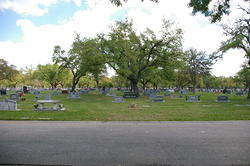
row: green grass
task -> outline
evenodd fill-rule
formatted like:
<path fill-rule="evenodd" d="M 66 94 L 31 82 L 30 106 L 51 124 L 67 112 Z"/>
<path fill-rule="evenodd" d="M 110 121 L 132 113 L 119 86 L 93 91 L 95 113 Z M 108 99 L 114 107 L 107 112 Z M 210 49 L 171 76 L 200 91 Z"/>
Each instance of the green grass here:
<path fill-rule="evenodd" d="M 215 102 L 216 94 L 208 93 L 201 93 L 201 102 L 197 103 L 188 103 L 183 99 L 172 99 L 169 97 L 165 97 L 165 103 L 154 103 L 147 97 L 142 96 L 137 99 L 125 99 L 125 103 L 112 103 L 112 97 L 104 96 L 93 92 L 89 94 L 81 95 L 81 99 L 68 99 L 66 95 L 52 96 L 52 99 L 60 100 L 60 103 L 64 104 L 66 111 L 33 111 L 33 104 L 35 104 L 35 100 L 34 95 L 30 94 L 25 95 L 26 101 L 18 101 L 18 107 L 21 111 L 0 111 L 0 120 L 53 120 L 81 121 L 201 121 L 234 120 L 250 120 L 250 100 L 246 100 L 246 96 L 241 96 L 229 95 L 231 102 L 227 103 L 219 103 Z M 129 104 L 137 104 L 137 108 L 129 108 Z"/>

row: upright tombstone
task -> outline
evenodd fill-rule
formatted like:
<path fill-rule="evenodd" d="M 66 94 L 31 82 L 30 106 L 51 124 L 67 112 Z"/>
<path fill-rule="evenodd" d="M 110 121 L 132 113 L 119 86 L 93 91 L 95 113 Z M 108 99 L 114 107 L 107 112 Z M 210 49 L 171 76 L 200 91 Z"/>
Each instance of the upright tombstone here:
<path fill-rule="evenodd" d="M 44 100 L 51 100 L 51 98 L 50 94 L 44 94 Z"/>
<path fill-rule="evenodd" d="M 171 94 L 172 93 L 168 90 L 166 90 L 164 96 L 170 96 Z"/>
<path fill-rule="evenodd" d="M 170 98 L 173 99 L 182 99 L 184 97 L 181 95 L 170 95 Z"/>
<path fill-rule="evenodd" d="M 236 91 L 236 96 L 243 96 L 244 95 L 243 91 L 238 91 L 237 93 Z"/>
<path fill-rule="evenodd" d="M 1 90 L 0 88 L 0 94 L 3 95 L 7 95 L 7 90 L 2 88 Z"/>
<path fill-rule="evenodd" d="M 186 96 L 186 102 L 200 102 L 200 96 Z"/>
<path fill-rule="evenodd" d="M 216 101 L 219 102 L 230 102 L 229 98 L 227 97 L 229 96 L 218 96 Z"/>
<path fill-rule="evenodd" d="M 137 98 L 138 96 L 139 95 L 135 92 L 125 91 L 123 97 L 124 98 Z"/>
<path fill-rule="evenodd" d="M 121 96 L 115 96 L 117 97 L 113 97 L 113 101 L 111 102 L 116 103 L 124 103 L 124 98 Z"/>
<path fill-rule="evenodd" d="M 16 101 L 12 100 L 2 100 L 4 101 L 0 101 L 0 110 L 5 110 L 3 111 L 10 110 L 17 110 L 17 105 Z"/>
<path fill-rule="evenodd" d="M 53 96 L 58 96 L 59 94 L 59 92 L 58 91 L 54 91 L 50 94 Z"/>
<path fill-rule="evenodd" d="M 89 92 L 89 90 L 83 89 L 81 89 L 80 92 L 82 94 L 88 94 Z"/>
<path fill-rule="evenodd" d="M 10 94 L 10 100 L 12 100 L 16 101 L 20 100 L 20 97 L 16 94 Z"/>
<path fill-rule="evenodd" d="M 40 92 L 41 91 L 37 91 L 37 90 L 32 93 L 35 95 L 35 99 L 37 100 L 41 97 Z"/>
<path fill-rule="evenodd" d="M 151 98 L 153 102 L 165 102 L 164 97 L 165 96 L 155 96 Z"/>
<path fill-rule="evenodd" d="M 70 92 L 68 98 L 73 99 L 79 99 L 80 98 L 80 94 L 76 92 Z"/>
<path fill-rule="evenodd" d="M 186 95 L 187 93 L 187 91 L 185 90 L 181 90 L 180 93 L 182 95 Z"/>

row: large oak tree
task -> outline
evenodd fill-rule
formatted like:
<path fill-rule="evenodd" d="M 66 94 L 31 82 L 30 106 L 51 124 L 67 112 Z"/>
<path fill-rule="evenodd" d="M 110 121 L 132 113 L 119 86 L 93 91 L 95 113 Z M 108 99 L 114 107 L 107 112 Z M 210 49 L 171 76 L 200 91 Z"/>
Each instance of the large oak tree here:
<path fill-rule="evenodd" d="M 172 23 L 168 21 L 164 21 L 162 29 L 161 34 L 157 36 L 152 30 L 148 29 L 144 32 L 139 34 L 136 31 L 133 27 L 132 21 L 126 20 L 122 22 L 116 22 L 115 26 L 113 26 L 110 32 L 106 35 L 100 35 L 101 46 L 102 52 L 106 58 L 106 61 L 109 66 L 115 70 L 117 74 L 125 78 L 130 81 L 131 85 L 131 90 L 139 94 L 138 87 L 138 83 L 145 73 L 149 68 L 155 69 L 160 67 L 164 69 L 170 66 L 174 63 L 181 59 L 182 53 L 182 29 L 174 28 Z"/>

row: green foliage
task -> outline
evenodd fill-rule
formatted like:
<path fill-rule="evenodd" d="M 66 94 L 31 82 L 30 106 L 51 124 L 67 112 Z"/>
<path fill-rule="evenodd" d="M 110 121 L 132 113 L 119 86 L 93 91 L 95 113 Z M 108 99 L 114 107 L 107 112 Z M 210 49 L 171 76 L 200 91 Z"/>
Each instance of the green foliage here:
<path fill-rule="evenodd" d="M 222 27 L 224 31 L 224 33 L 228 38 L 227 40 L 221 43 L 221 46 L 219 50 L 220 51 L 223 53 L 224 53 L 231 49 L 240 49 L 244 51 L 245 52 L 245 56 L 250 59 L 250 8 L 249 11 L 246 11 L 248 14 L 246 18 L 241 18 L 236 20 L 235 24 L 230 26 L 228 25 L 222 25 Z M 250 62 L 249 60 L 249 64 L 250 66 Z M 244 10 L 243 8 L 242 10 Z"/>
<path fill-rule="evenodd" d="M 63 50 L 62 50 L 60 46 L 55 46 L 54 51 L 53 57 L 53 61 L 57 64 L 59 64 L 61 68 L 69 69 L 71 72 L 73 76 L 72 81 L 72 89 L 70 90 L 74 91 L 81 77 L 85 76 L 88 73 L 93 73 L 93 75 L 97 76 L 101 73 L 105 71 L 105 62 L 102 55 L 99 50 L 99 48 L 98 41 L 94 39 L 80 39 L 80 35 L 76 35 L 76 37 L 71 49 L 69 50 L 68 54 Z"/>
<path fill-rule="evenodd" d="M 147 72 L 152 69 L 156 69 L 159 67 L 166 69 L 167 67 L 174 66 L 181 57 L 182 35 L 182 31 L 179 29 L 173 29 L 172 26 L 173 24 L 168 21 L 164 21 L 162 29 L 161 36 L 157 37 L 155 33 L 149 29 L 144 32 L 138 35 L 133 28 L 133 23 L 127 20 L 123 22 L 117 22 L 108 35 L 100 35 L 101 47 L 102 51 L 106 58 L 108 65 L 115 70 L 117 74 L 129 80 L 133 91 L 138 92 L 138 83 Z"/>
<path fill-rule="evenodd" d="M 226 14 L 227 15 L 229 14 L 230 4 L 230 0 L 218 0 L 217 2 L 212 8 L 210 7 L 213 2 L 216 2 L 212 0 L 190 0 L 189 4 L 187 5 L 193 9 L 192 13 L 195 14 L 199 12 L 200 12 L 206 16 L 211 18 L 211 22 L 213 23 L 221 20 L 222 16 Z"/>
<path fill-rule="evenodd" d="M 242 82 L 247 90 L 248 87 L 248 94 L 247 98 L 250 99 L 250 69 L 247 65 L 243 65 L 241 70 L 238 72 L 236 77 L 238 78 L 238 81 Z"/>
<path fill-rule="evenodd" d="M 186 50 L 187 61 L 187 65 L 186 63 L 187 68 L 186 68 L 188 73 L 190 77 L 190 82 L 192 85 L 194 89 L 194 93 L 197 85 L 197 78 L 200 76 L 204 76 L 208 74 L 209 74 L 210 71 L 215 59 L 214 58 L 213 56 L 208 55 L 204 52 L 199 52 L 196 50 L 192 48 L 187 51 Z"/>
<path fill-rule="evenodd" d="M 51 88 L 53 89 L 57 88 L 58 85 L 64 85 L 69 75 L 69 71 L 65 69 L 60 69 L 58 65 L 56 64 L 48 64 L 44 65 L 38 65 L 36 70 L 35 70 L 33 74 L 33 78 L 40 80 L 42 80 L 50 84 Z"/>
<path fill-rule="evenodd" d="M 0 80 L 7 80 L 12 81 L 12 79 L 16 77 L 19 73 L 19 71 L 14 68 L 17 68 L 13 65 L 9 65 L 7 61 L 3 59 L 0 59 Z"/>

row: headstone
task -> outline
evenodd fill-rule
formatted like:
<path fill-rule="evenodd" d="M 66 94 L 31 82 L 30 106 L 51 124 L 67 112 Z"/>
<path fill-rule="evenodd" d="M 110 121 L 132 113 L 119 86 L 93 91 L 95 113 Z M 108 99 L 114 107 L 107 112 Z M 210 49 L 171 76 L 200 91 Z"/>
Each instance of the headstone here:
<path fill-rule="evenodd" d="M 59 94 L 59 92 L 58 91 L 54 91 L 50 94 L 53 96 L 58 96 Z"/>
<path fill-rule="evenodd" d="M 17 105 L 16 101 L 12 100 L 3 100 L 5 101 L 0 101 L 0 110 L 17 110 Z"/>
<path fill-rule="evenodd" d="M 126 98 L 137 98 L 138 96 L 139 95 L 135 92 L 126 91 L 126 93 L 125 91 L 123 97 Z"/>
<path fill-rule="evenodd" d="M 146 91 L 143 92 L 143 95 L 146 96 L 150 96 L 151 92 L 146 90 Z"/>
<path fill-rule="evenodd" d="M 12 100 L 16 101 L 20 99 L 20 97 L 16 94 L 10 94 L 10 100 Z"/>
<path fill-rule="evenodd" d="M 165 102 L 164 97 L 162 96 L 156 96 L 151 99 L 155 102 Z"/>
<path fill-rule="evenodd" d="M 37 91 L 37 90 L 32 93 L 35 95 L 40 95 L 40 91 Z"/>
<path fill-rule="evenodd" d="M 7 95 L 7 90 L 2 88 L 0 91 L 0 94 L 3 95 Z"/>
<path fill-rule="evenodd" d="M 186 96 L 186 102 L 200 102 L 200 96 Z"/>
<path fill-rule="evenodd" d="M 183 95 L 186 95 L 187 93 L 187 91 L 186 90 L 182 90 L 179 92 Z"/>
<path fill-rule="evenodd" d="M 44 94 L 44 99 L 47 100 L 51 100 L 51 98 L 50 94 Z"/>
<path fill-rule="evenodd" d="M 80 93 L 83 94 L 88 94 L 89 92 L 89 90 L 82 89 L 81 91 L 80 89 Z"/>
<path fill-rule="evenodd" d="M 236 96 L 243 96 L 245 94 L 241 91 L 237 92 L 236 91 Z"/>
<path fill-rule="evenodd" d="M 117 96 L 113 93 L 107 93 L 106 96 L 112 97 Z"/>
<path fill-rule="evenodd" d="M 182 99 L 184 97 L 181 95 L 171 95 L 169 96 L 173 99 Z"/>
<path fill-rule="evenodd" d="M 116 103 L 123 103 L 124 102 L 124 98 L 121 96 L 115 96 L 117 97 L 113 97 L 113 101 L 111 102 Z"/>
<path fill-rule="evenodd" d="M 79 99 L 80 98 L 80 94 L 76 92 L 70 92 L 68 98 L 73 99 Z"/>
<path fill-rule="evenodd" d="M 218 96 L 216 101 L 219 102 L 230 102 L 229 98 L 227 97 L 229 96 Z"/>
<path fill-rule="evenodd" d="M 164 96 L 170 96 L 171 94 L 172 93 L 168 90 L 166 90 Z"/>

